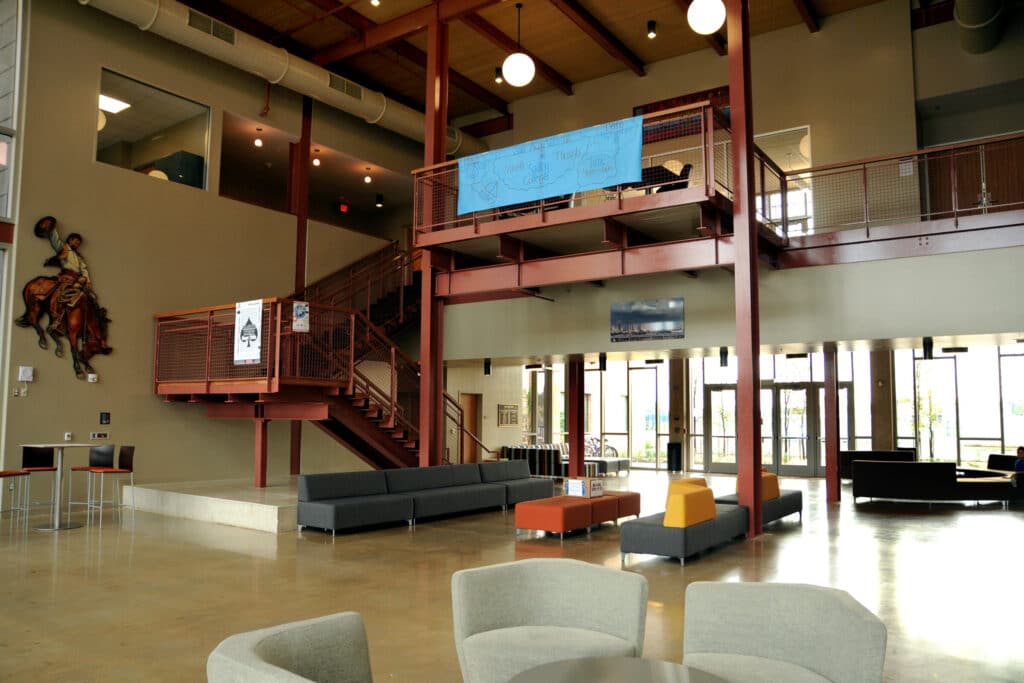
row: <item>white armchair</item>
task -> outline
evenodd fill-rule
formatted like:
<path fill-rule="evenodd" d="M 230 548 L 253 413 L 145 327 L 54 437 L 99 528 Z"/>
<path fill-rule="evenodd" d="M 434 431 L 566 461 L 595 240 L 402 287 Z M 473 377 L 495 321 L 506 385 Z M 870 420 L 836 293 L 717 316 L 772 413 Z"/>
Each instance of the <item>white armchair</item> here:
<path fill-rule="evenodd" d="M 882 680 L 887 634 L 885 625 L 845 591 L 817 586 L 796 584 L 694 582 L 686 590 L 684 622 L 684 663 L 729 680 L 771 680 L 792 682 L 878 683 Z"/>
<path fill-rule="evenodd" d="M 641 656 L 644 640 L 648 587 L 646 578 L 641 575 L 569 559 L 530 559 L 515 562 L 459 571 L 452 576 L 452 597 L 455 643 L 465 683 L 505 683 L 520 672 L 550 662 L 593 656 Z"/>
<path fill-rule="evenodd" d="M 208 657 L 207 674 L 210 683 L 309 683 L 372 683 L 367 640 L 362 616 L 355 612 L 345 612 L 319 618 L 290 623 L 231 636 L 220 643 Z"/>

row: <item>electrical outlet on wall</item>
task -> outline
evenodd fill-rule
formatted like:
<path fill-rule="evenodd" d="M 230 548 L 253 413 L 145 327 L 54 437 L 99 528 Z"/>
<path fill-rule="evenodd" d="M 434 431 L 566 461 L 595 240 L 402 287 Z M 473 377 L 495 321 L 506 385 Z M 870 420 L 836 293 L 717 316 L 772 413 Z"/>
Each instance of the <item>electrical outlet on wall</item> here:
<path fill-rule="evenodd" d="M 65 432 L 64 435 L 64 440 L 67 441 L 71 441 L 72 439 L 72 432 Z"/>

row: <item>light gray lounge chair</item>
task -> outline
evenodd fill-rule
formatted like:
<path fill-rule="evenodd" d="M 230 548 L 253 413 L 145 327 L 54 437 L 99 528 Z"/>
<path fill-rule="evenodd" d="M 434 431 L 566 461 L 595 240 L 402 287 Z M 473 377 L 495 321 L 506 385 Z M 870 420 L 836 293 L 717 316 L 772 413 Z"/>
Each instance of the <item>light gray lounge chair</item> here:
<path fill-rule="evenodd" d="M 319 683 L 372 683 L 367 640 L 362 616 L 355 612 L 345 612 L 323 617 L 290 623 L 231 636 L 222 641 L 208 657 L 207 675 L 209 683 L 300 683 L 312 681 Z"/>
<path fill-rule="evenodd" d="M 505 683 L 520 672 L 550 662 L 593 656 L 642 656 L 648 589 L 647 579 L 640 575 L 569 559 L 529 559 L 521 561 L 459 571 L 452 576 L 452 596 L 455 643 L 465 683 Z"/>
<path fill-rule="evenodd" d="M 879 683 L 882 679 L 887 633 L 885 625 L 845 591 L 817 586 L 798 584 L 694 582 L 686 590 L 684 624 L 684 663 L 726 679 L 780 681 L 791 683 Z"/>

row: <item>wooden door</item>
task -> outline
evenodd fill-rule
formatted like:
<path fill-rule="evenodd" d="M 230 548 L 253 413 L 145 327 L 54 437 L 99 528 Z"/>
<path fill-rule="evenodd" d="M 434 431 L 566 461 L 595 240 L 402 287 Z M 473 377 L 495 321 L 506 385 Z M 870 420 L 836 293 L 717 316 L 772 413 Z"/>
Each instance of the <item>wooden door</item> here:
<path fill-rule="evenodd" d="M 459 393 L 459 402 L 463 412 L 465 429 L 479 437 L 482 430 L 482 394 Z M 462 439 L 463 463 L 476 463 L 479 459 L 480 453 L 479 444 L 467 434 L 463 432 Z"/>

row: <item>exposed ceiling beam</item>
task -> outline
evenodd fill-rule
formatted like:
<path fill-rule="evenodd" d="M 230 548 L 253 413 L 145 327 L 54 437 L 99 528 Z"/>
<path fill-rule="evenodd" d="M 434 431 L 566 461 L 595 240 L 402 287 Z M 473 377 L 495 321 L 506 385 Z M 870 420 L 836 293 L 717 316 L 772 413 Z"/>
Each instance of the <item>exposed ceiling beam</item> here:
<path fill-rule="evenodd" d="M 508 114 L 508 101 L 496 95 L 461 73 L 449 68 L 449 80 L 450 84 L 502 114 Z M 403 41 L 389 46 L 389 48 L 402 57 L 425 69 L 427 61 L 427 54 L 412 44 Z"/>
<path fill-rule="evenodd" d="M 604 218 L 604 233 L 602 244 L 608 247 L 618 249 L 655 243 L 657 240 L 643 233 L 612 218 Z"/>
<path fill-rule="evenodd" d="M 493 118 L 460 127 L 464 133 L 477 138 L 485 137 L 507 131 L 512 129 L 514 121 L 513 114 L 509 113 Z"/>
<path fill-rule="evenodd" d="M 467 14 L 492 4 L 495 4 L 501 0 L 437 0 L 437 1 L 381 24 L 376 24 L 363 30 L 362 35 L 353 37 L 318 51 L 313 60 L 319 64 L 328 64 L 366 51 L 383 47 L 404 39 L 427 28 L 428 24 L 434 20 L 449 22 L 456 20 Z"/>
<path fill-rule="evenodd" d="M 459 72 L 449 68 L 450 84 L 484 104 L 502 114 L 508 114 L 508 101 L 494 94 Z M 324 12 L 329 12 L 339 20 L 361 32 L 365 32 L 377 26 L 375 22 L 348 7 L 335 11 L 339 5 L 337 0 L 308 0 Z M 426 53 L 405 40 L 389 45 L 390 49 L 400 56 L 424 68 L 426 64 Z M 329 70 L 341 72 L 344 68 L 339 61 L 325 65 Z M 367 82 L 367 87 L 374 87 Z"/>
<path fill-rule="evenodd" d="M 795 6 L 807 28 L 812 33 L 819 31 L 820 27 L 816 13 L 812 5 L 812 0 L 793 0 Z"/>
<path fill-rule="evenodd" d="M 727 47 L 726 42 L 720 34 L 716 33 L 704 36 L 710 47 L 720 56 L 725 56 L 727 52 Z M 676 0 L 676 5 L 686 14 L 693 0 Z"/>
<path fill-rule="evenodd" d="M 532 53 L 525 50 L 509 37 L 502 33 L 498 28 L 476 13 L 464 15 L 462 22 L 490 41 L 500 49 L 507 52 L 515 52 L 521 50 L 527 54 L 533 59 L 537 69 L 537 73 L 545 80 L 556 87 L 567 95 L 573 95 L 573 83 L 566 77 Z"/>
<path fill-rule="evenodd" d="M 645 76 L 645 64 L 620 40 L 575 0 L 550 0 L 552 4 L 566 15 L 585 33 L 610 55 L 624 64 L 639 76 Z"/>
<path fill-rule="evenodd" d="M 506 235 L 499 235 L 499 247 L 496 256 L 499 260 L 509 262 L 520 262 L 542 258 L 558 257 L 559 253 L 517 238 Z"/>

